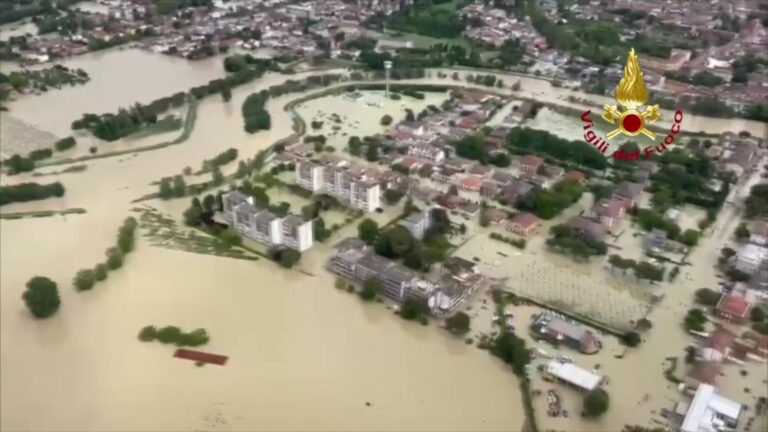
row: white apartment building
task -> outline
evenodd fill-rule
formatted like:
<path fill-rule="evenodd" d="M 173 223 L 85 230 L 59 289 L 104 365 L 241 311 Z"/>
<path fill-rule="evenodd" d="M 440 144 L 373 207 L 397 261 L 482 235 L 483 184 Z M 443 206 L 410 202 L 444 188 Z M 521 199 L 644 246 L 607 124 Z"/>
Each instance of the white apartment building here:
<path fill-rule="evenodd" d="M 426 231 L 431 227 L 431 209 L 427 207 L 424 211 L 416 213 L 412 213 L 406 217 L 401 222 L 402 225 L 407 228 L 416 239 L 422 240 Z"/>
<path fill-rule="evenodd" d="M 287 215 L 282 221 L 282 236 L 283 244 L 288 247 L 302 252 L 310 248 L 313 244 L 313 225 L 311 221 L 305 221 L 300 217 L 296 215 Z"/>
<path fill-rule="evenodd" d="M 232 226 L 241 236 L 269 246 L 282 245 L 302 252 L 312 247 L 314 238 L 312 221 L 304 221 L 301 217 L 294 215 L 288 215 L 283 219 L 267 210 L 259 210 L 252 205 L 250 198 L 237 191 L 233 191 L 224 195 L 222 199 L 224 207 L 223 212 L 223 220 Z"/>
<path fill-rule="evenodd" d="M 297 162 L 295 170 L 297 184 L 303 188 L 315 192 L 325 193 L 336 198 L 352 207 L 368 212 L 380 207 L 381 193 L 378 180 L 361 170 L 350 167 L 346 161 L 323 165 L 310 161 Z"/>

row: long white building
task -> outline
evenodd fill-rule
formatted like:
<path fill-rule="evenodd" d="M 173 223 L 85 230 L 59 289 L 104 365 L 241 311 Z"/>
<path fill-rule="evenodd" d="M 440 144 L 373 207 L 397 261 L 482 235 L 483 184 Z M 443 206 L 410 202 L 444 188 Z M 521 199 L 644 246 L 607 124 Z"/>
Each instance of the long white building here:
<path fill-rule="evenodd" d="M 301 217 L 294 215 L 288 215 L 284 219 L 266 210 L 260 210 L 255 208 L 252 203 L 252 199 L 237 191 L 227 193 L 223 197 L 223 218 L 228 223 L 242 236 L 269 246 L 283 245 L 302 252 L 312 247 L 313 243 L 313 226 L 311 221 L 304 221 Z"/>
<path fill-rule="evenodd" d="M 313 192 L 325 193 L 336 198 L 352 207 L 368 212 L 380 207 L 380 201 L 381 189 L 377 178 L 370 174 L 367 170 L 350 166 L 348 161 L 344 160 L 322 164 L 312 161 L 302 161 L 297 163 L 295 169 L 296 181 L 299 186 Z"/>

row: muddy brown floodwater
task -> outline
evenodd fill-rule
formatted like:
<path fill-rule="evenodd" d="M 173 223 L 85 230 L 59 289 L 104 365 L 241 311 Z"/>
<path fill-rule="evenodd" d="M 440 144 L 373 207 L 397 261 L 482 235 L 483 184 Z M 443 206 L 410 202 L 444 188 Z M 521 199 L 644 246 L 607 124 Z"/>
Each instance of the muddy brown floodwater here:
<path fill-rule="evenodd" d="M 290 132 L 290 118 L 281 108 L 293 95 L 270 101 L 273 130 L 249 136 L 243 132 L 240 105 L 249 93 L 295 76 L 271 75 L 234 91 L 230 104 L 214 96 L 201 102 L 196 126 L 188 142 L 161 150 L 92 161 L 83 173 L 46 177 L 46 181 L 62 181 L 67 189 L 65 198 L 4 206 L 3 211 L 84 207 L 88 214 L 0 222 L 0 336 L 2 340 L 0 365 L 2 430 L 50 431 L 66 430 L 272 430 L 518 430 L 524 421 L 517 381 L 507 368 L 489 355 L 450 336 L 433 324 L 427 327 L 399 320 L 380 304 L 362 305 L 355 296 L 335 290 L 332 277 L 321 268 L 323 248 L 306 256 L 302 267 L 315 276 L 283 271 L 265 260 L 251 262 L 154 248 L 141 239 L 123 267 L 90 292 L 76 294 L 70 281 L 77 270 L 104 260 L 103 251 L 112 244 L 120 221 L 130 214 L 130 200 L 156 190 L 149 182 L 180 172 L 186 166 L 199 167 L 202 161 L 232 146 L 246 157 Z M 90 72 L 96 85 L 73 89 L 78 95 L 52 94 L 12 103 L 11 112 L 26 120 L 35 106 L 42 110 L 38 124 L 59 134 L 83 111 L 103 112 L 138 99 L 144 101 L 209 80 L 208 68 L 220 70 L 212 64 L 183 63 L 144 53 L 115 52 L 94 58 Z M 172 358 L 172 347 L 137 341 L 137 332 L 147 324 L 207 328 L 212 340 L 203 350 L 230 356 L 226 367 L 195 367 L 194 363 Z M 37 321 L 29 316 L 20 297 L 27 279 L 38 274 L 57 280 L 62 300 L 61 310 L 49 320 Z M 133 91 L 122 81 L 123 55 L 154 59 L 136 69 L 173 68 L 153 78 L 151 73 L 133 82 Z M 187 206 L 187 200 L 148 203 L 175 217 Z M 32 176 L 3 176 L 3 184 L 30 181 Z M 83 107 L 61 105 L 65 100 L 83 100 Z M 112 103 L 100 102 L 111 90 L 117 95 Z"/>

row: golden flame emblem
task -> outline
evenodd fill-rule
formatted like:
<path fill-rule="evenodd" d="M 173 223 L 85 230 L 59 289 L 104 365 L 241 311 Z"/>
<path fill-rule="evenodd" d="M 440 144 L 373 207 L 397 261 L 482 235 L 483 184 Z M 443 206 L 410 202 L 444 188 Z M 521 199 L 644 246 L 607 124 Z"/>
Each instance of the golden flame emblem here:
<path fill-rule="evenodd" d="M 639 111 L 640 107 L 647 104 L 648 94 L 644 81 L 643 73 L 640 68 L 638 59 L 633 47 L 629 54 L 624 70 L 624 75 L 616 90 L 616 101 L 627 109 L 623 112 L 619 111 L 616 105 L 603 105 L 606 112 L 602 117 L 611 124 L 615 124 L 618 119 L 617 128 L 606 135 L 608 140 L 620 133 L 630 136 L 642 134 L 655 141 L 656 135 L 644 127 L 662 118 L 658 105 L 648 106 L 643 111 Z"/>

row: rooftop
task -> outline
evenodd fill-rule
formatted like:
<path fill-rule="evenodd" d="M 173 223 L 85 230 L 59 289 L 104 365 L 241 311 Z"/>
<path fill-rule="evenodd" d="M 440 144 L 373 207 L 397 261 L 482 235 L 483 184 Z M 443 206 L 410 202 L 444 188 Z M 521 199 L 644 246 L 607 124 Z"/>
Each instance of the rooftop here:
<path fill-rule="evenodd" d="M 562 363 L 556 360 L 551 360 L 547 365 L 547 372 L 582 389 L 590 391 L 596 388 L 600 383 L 602 377 L 575 365 L 572 363 Z"/>
<path fill-rule="evenodd" d="M 723 295 L 718 303 L 716 307 L 717 310 L 737 317 L 746 317 L 749 312 L 751 304 L 744 298 L 735 294 L 730 294 L 728 295 Z"/>
<path fill-rule="evenodd" d="M 741 412 L 742 406 L 736 402 L 718 395 L 714 391 L 714 387 L 707 384 L 700 384 L 697 390 L 686 414 L 681 429 L 682 432 L 713 432 L 720 429 L 719 425 L 723 422 L 717 418 L 720 416 L 733 420 L 737 420 Z"/>

